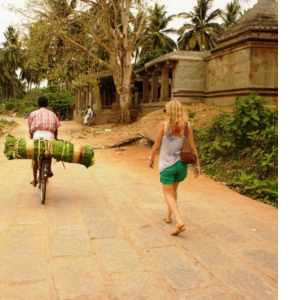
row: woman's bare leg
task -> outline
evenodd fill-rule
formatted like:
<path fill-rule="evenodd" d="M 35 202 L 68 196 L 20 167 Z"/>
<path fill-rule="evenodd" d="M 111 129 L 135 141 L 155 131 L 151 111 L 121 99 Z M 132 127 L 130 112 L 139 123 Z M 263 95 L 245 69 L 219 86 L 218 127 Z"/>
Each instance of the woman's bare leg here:
<path fill-rule="evenodd" d="M 171 221 L 171 217 L 172 213 L 167 201 L 167 198 L 166 200 L 168 208 L 168 209 L 165 219 L 164 217 L 165 222 L 170 223 Z M 177 189 L 180 182 L 176 182 L 173 184 L 174 194 L 174 198 L 177 203 Z"/>
<path fill-rule="evenodd" d="M 179 213 L 177 202 L 177 190 L 179 183 L 180 182 L 175 182 L 174 184 L 170 184 L 170 185 L 163 184 L 163 191 L 168 207 L 167 217 L 171 218 L 171 215 L 172 213 L 174 217 L 177 224 L 178 223 L 182 222 L 182 220 Z"/>

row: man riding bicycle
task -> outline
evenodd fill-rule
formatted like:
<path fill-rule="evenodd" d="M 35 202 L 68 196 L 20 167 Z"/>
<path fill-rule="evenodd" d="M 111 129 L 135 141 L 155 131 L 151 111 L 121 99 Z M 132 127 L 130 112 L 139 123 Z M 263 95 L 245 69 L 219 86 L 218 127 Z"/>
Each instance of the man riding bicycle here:
<path fill-rule="evenodd" d="M 40 97 L 38 100 L 39 109 L 34 111 L 29 114 L 28 119 L 28 125 L 30 137 L 32 139 L 38 139 L 43 138 L 47 140 L 53 140 L 53 139 L 57 140 L 58 133 L 58 129 L 61 125 L 59 120 L 55 113 L 47 109 L 48 103 L 48 99 L 45 97 Z M 35 188 L 37 184 L 37 176 L 38 162 L 36 158 L 33 162 L 33 181 L 30 182 Z M 51 177 L 54 175 L 52 171 L 51 162 L 52 164 L 52 157 L 48 157 L 49 168 L 49 172 L 48 176 Z"/>

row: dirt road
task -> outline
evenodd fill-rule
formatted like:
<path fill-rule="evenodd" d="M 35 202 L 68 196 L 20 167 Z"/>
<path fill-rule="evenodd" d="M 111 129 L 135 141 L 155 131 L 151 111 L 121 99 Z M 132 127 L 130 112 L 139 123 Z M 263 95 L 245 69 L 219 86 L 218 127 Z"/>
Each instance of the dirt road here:
<path fill-rule="evenodd" d="M 164 224 L 163 219 L 166 208 L 159 180 L 157 165 L 153 171 L 147 167 L 150 148 L 131 146 L 118 149 L 95 149 L 96 164 L 88 169 L 81 165 L 54 163 L 53 170 L 55 176 L 50 179 L 45 206 L 40 204 L 38 188 L 33 188 L 29 183 L 32 177 L 31 160 L 8 161 L 4 155 L 0 155 L 0 299 L 33 300 L 133 299 L 248 300 L 277 300 L 278 282 L 278 213 L 276 209 L 243 196 L 203 176 L 194 180 L 191 170 L 187 179 L 179 188 L 179 207 L 187 230 L 176 238 L 169 234 L 175 224 Z M 60 138 L 69 140 L 81 126 L 71 121 L 65 121 L 59 133 Z M 13 130 L 13 136 L 27 137 L 26 119 L 15 119 L 20 125 Z M 88 144 L 88 137 L 72 138 L 74 144 Z M 3 154 L 4 136 L 0 140 L 0 150 Z"/>

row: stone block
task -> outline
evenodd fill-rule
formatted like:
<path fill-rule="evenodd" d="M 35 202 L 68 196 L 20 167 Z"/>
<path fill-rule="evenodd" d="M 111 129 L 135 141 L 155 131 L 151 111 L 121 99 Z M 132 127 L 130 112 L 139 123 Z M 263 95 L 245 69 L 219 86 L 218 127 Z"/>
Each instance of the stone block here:
<path fill-rule="evenodd" d="M 51 203 L 47 211 L 50 222 L 52 222 L 53 226 L 60 226 L 64 224 L 73 224 L 79 221 L 80 220 L 80 216 L 78 213 L 78 209 L 75 207 L 62 206 L 58 204 L 59 205 L 52 205 L 55 203 Z M 49 203 L 49 201 L 46 202 Z"/>
<path fill-rule="evenodd" d="M 35 300 L 41 299 L 46 300 L 52 300 L 57 299 L 57 294 L 54 289 L 51 288 L 52 284 L 50 279 L 49 282 L 33 282 L 31 283 L 25 282 L 17 284 L 0 284 L 0 298 L 4 300 L 4 299 L 9 300 L 24 300 L 28 299 Z"/>
<path fill-rule="evenodd" d="M 160 230 L 156 228 L 155 229 L 148 227 L 144 228 L 143 228 L 131 231 L 130 235 L 134 240 L 136 245 L 142 248 L 156 248 L 161 247 L 170 246 L 171 244 L 170 240 L 166 238 Z"/>
<path fill-rule="evenodd" d="M 149 221 L 143 213 L 139 210 L 135 208 L 127 207 L 123 207 L 121 208 L 117 206 L 114 206 L 113 208 L 115 216 L 125 224 L 126 224 L 126 227 L 140 227 L 149 225 Z"/>
<path fill-rule="evenodd" d="M 164 281 L 160 280 L 156 273 L 147 272 L 137 272 L 139 273 L 134 273 L 118 274 L 112 277 L 113 286 L 112 286 L 116 299 L 150 299 L 154 300 L 165 299 L 175 299 L 175 294 L 173 290 L 169 287 L 168 287 Z"/>
<path fill-rule="evenodd" d="M 244 250 L 243 255 L 259 268 L 276 282 L 278 281 L 278 256 L 277 252 L 264 249 L 263 248 L 251 249 L 248 248 L 248 250 Z"/>
<path fill-rule="evenodd" d="M 86 220 L 86 224 L 88 229 L 90 239 L 115 238 L 120 230 L 117 224 L 110 219 L 89 219 L 91 220 Z"/>
<path fill-rule="evenodd" d="M 89 236 L 86 234 L 85 230 L 75 223 L 74 225 L 70 224 L 58 226 L 51 230 L 50 236 L 52 241 L 50 248 L 51 256 L 66 256 L 85 255 L 91 252 Z"/>
<path fill-rule="evenodd" d="M 278 287 L 274 281 L 273 287 L 269 282 L 269 281 L 262 276 L 257 276 L 252 273 L 246 268 L 242 268 L 233 270 L 225 270 L 220 272 L 217 277 L 225 283 L 225 284 L 233 289 L 237 290 L 240 294 L 245 295 L 251 295 L 250 299 L 254 299 L 275 300 L 274 295 L 276 295 Z"/>
<path fill-rule="evenodd" d="M 96 259 L 89 257 L 78 257 L 74 258 L 55 258 L 51 260 L 52 272 L 55 285 L 58 295 L 58 299 L 87 299 L 92 300 L 105 299 L 109 299 L 110 290 L 106 284 L 106 279 L 102 272 L 101 274 Z"/>
<path fill-rule="evenodd" d="M 32 224 L 39 224 L 46 223 L 48 222 L 48 218 L 46 210 L 42 207 L 41 207 L 37 209 L 19 209 L 16 218 L 16 223 L 19 224 L 25 225 Z"/>
<path fill-rule="evenodd" d="M 128 241 L 124 240 L 119 240 L 115 239 L 111 240 L 107 239 L 103 239 L 99 240 L 92 240 L 92 247 L 97 257 L 100 266 L 107 272 L 113 273 L 128 272 L 137 272 L 146 270 L 145 264 L 143 264 L 140 257 L 138 253 L 131 245 Z"/>
<path fill-rule="evenodd" d="M 275 86 L 275 82 L 272 82 L 272 78 L 274 78 L 273 73 L 274 72 L 266 71 L 260 71 L 258 72 L 251 72 L 249 76 L 251 86 L 258 87 L 265 87 L 265 88 L 269 87 L 273 87 Z"/>
<path fill-rule="evenodd" d="M 1 257 L 0 266 L 0 281 L 15 282 L 20 282 L 37 281 L 46 280 L 51 275 L 50 267 L 48 263 L 47 259 L 43 259 L 35 255 L 8 255 Z"/>
<path fill-rule="evenodd" d="M 147 254 L 159 270 L 164 273 L 168 281 L 173 289 L 177 290 L 192 289 L 204 284 L 208 283 L 208 278 L 206 273 L 203 268 L 197 267 L 183 254 L 179 251 L 175 249 L 169 248 L 162 248 L 149 251 Z"/>
<path fill-rule="evenodd" d="M 222 243 L 219 243 L 214 239 L 210 237 L 206 234 L 192 233 L 194 234 L 189 235 L 189 238 L 184 240 L 179 240 L 184 248 L 193 255 L 196 260 L 202 265 L 203 265 L 205 269 L 210 269 L 228 267 L 232 266 L 236 262 L 236 258 L 229 253 L 228 252 Z M 207 247 L 208 243 L 210 245 L 209 250 Z M 185 235 L 189 233 L 187 231 Z"/>

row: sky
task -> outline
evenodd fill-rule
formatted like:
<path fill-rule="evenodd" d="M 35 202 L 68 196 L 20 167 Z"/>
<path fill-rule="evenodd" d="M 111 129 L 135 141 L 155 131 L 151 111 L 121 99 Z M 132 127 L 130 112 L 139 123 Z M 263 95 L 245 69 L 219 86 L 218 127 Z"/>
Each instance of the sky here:
<path fill-rule="evenodd" d="M 26 2 L 26 0 L 0 0 L 0 43 L 3 43 L 5 41 L 4 32 L 6 32 L 8 26 L 14 25 L 19 22 L 19 17 L 5 8 L 8 4 L 12 4 L 19 8 L 22 8 Z M 168 15 L 176 14 L 180 12 L 187 12 L 192 11 L 198 0 L 158 0 L 159 3 L 166 5 L 166 10 L 168 11 Z M 231 0 L 214 0 L 213 9 L 219 8 L 224 9 L 226 5 Z M 257 0 L 248 0 L 247 4 L 243 2 L 242 7 L 244 9 L 248 9 L 253 7 L 257 2 Z M 184 21 L 179 19 L 174 22 L 170 23 L 170 27 L 178 29 Z"/>

